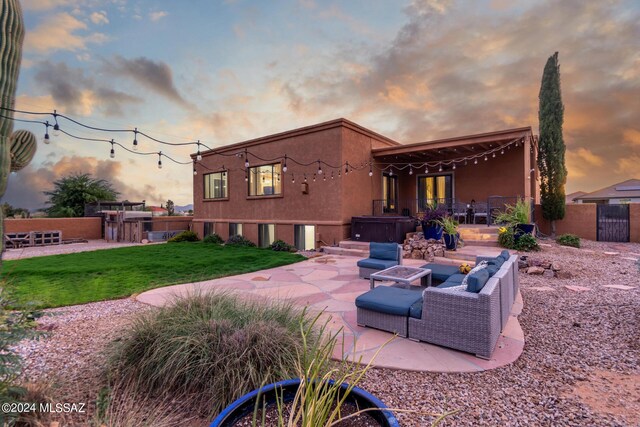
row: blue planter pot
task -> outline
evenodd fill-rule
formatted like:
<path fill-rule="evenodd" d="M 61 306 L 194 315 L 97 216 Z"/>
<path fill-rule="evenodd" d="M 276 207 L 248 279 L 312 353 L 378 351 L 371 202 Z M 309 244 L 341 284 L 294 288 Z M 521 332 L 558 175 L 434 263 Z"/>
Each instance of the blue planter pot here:
<path fill-rule="evenodd" d="M 260 389 L 253 391 L 241 397 L 232 403 L 217 416 L 210 425 L 210 427 L 232 427 L 240 420 L 247 415 L 253 413 L 256 401 L 260 393 L 260 401 L 264 400 L 267 407 L 276 403 L 276 396 L 282 396 L 285 402 L 292 402 L 300 384 L 300 379 L 292 379 L 266 385 Z M 347 398 L 346 402 L 357 404 L 360 409 L 373 408 L 379 408 L 379 411 L 367 411 L 367 414 L 375 419 L 381 427 L 399 427 L 398 421 L 393 414 L 382 401 L 360 388 L 354 387 Z M 341 387 L 345 392 L 348 387 L 347 383 L 343 383 Z M 333 385 L 333 380 L 329 382 Z"/>
<path fill-rule="evenodd" d="M 443 235 L 443 229 L 441 226 L 437 225 L 429 225 L 423 222 L 422 224 L 423 232 L 425 239 L 430 239 L 441 240 Z"/>
<path fill-rule="evenodd" d="M 446 232 L 443 236 L 445 244 L 446 249 L 450 251 L 456 251 L 458 242 L 459 238 L 459 234 L 458 233 L 454 234 L 446 234 Z"/>
<path fill-rule="evenodd" d="M 535 228 L 535 224 L 519 224 L 515 225 L 514 240 L 516 243 L 522 235 L 527 234 L 533 234 L 534 228 Z"/>

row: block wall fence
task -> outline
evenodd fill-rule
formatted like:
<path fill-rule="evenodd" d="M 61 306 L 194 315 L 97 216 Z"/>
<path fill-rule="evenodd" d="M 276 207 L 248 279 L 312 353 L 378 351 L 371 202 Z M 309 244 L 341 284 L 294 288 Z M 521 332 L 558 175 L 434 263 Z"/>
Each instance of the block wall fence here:
<path fill-rule="evenodd" d="M 13 219 L 9 218 L 4 220 L 5 233 L 40 231 L 62 231 L 62 239 L 79 239 L 94 240 L 102 238 L 102 218 L 94 217 L 80 217 L 78 218 L 43 218 L 21 219 Z"/>
<path fill-rule="evenodd" d="M 597 205 L 593 203 L 584 203 L 582 204 L 571 204 L 566 206 L 566 211 L 565 218 L 556 222 L 556 235 L 568 233 L 574 234 L 586 239 L 595 241 L 597 238 Z M 630 225 L 630 242 L 640 243 L 640 203 L 632 203 L 629 205 Z M 551 231 L 550 222 L 543 219 L 541 205 L 535 205 L 535 220 L 541 232 L 545 234 L 549 235 Z"/>

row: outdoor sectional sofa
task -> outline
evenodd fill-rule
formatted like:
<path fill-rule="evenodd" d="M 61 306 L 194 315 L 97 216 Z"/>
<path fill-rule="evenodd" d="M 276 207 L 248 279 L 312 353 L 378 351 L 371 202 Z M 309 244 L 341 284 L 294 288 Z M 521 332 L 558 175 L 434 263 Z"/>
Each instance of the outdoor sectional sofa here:
<path fill-rule="evenodd" d="M 474 354 L 479 357 L 490 358 L 499 336 L 507 323 L 512 306 L 518 291 L 517 264 L 517 256 L 504 251 L 499 258 L 477 257 L 476 262 L 489 261 L 490 267 L 468 278 L 468 290 L 462 290 L 458 287 L 464 277 L 456 268 L 440 268 L 438 264 L 429 264 L 422 266 L 437 271 L 435 279 L 445 281 L 436 287 L 409 289 L 390 286 L 379 286 L 356 298 L 357 324 L 396 333 L 400 336 L 452 348 Z"/>

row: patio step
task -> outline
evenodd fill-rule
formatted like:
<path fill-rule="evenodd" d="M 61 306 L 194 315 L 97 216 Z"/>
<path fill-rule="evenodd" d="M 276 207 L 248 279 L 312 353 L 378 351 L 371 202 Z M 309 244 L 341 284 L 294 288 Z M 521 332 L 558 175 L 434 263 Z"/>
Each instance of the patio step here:
<path fill-rule="evenodd" d="M 343 240 L 345 241 L 340 241 L 339 246 L 339 247 L 347 249 L 356 249 L 363 250 L 368 252 L 370 243 L 368 242 L 353 241 L 349 240 Z"/>
<path fill-rule="evenodd" d="M 464 242 L 465 246 L 472 246 L 493 247 L 499 247 L 499 243 L 498 243 L 497 239 L 493 239 L 489 240 L 489 239 L 478 240 L 466 238 L 463 237 Z"/>
<path fill-rule="evenodd" d="M 348 256 L 352 256 L 356 257 L 365 258 L 369 256 L 369 242 L 347 241 L 341 241 L 338 247 L 332 246 L 323 246 L 322 251 L 327 254 Z"/>
<path fill-rule="evenodd" d="M 476 256 L 489 256 L 493 257 L 499 255 L 502 249 L 498 247 L 494 248 L 495 247 L 478 246 L 466 245 L 462 248 L 460 248 L 456 251 L 445 251 L 445 258 L 475 262 Z"/>

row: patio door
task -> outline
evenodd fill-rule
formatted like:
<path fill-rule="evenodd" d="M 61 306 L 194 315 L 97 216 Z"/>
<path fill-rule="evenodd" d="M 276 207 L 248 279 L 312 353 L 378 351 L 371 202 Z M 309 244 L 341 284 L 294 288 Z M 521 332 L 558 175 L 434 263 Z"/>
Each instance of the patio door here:
<path fill-rule="evenodd" d="M 398 178 L 399 177 L 387 174 L 383 174 L 382 178 L 383 180 L 382 184 L 383 198 L 383 212 L 386 213 L 393 212 L 397 212 L 398 196 Z"/>
<path fill-rule="evenodd" d="M 424 210 L 426 206 L 436 200 L 439 204 L 443 204 L 450 208 L 453 197 L 453 176 L 450 174 L 444 174 L 440 175 L 418 176 L 418 202 L 420 210 Z"/>

